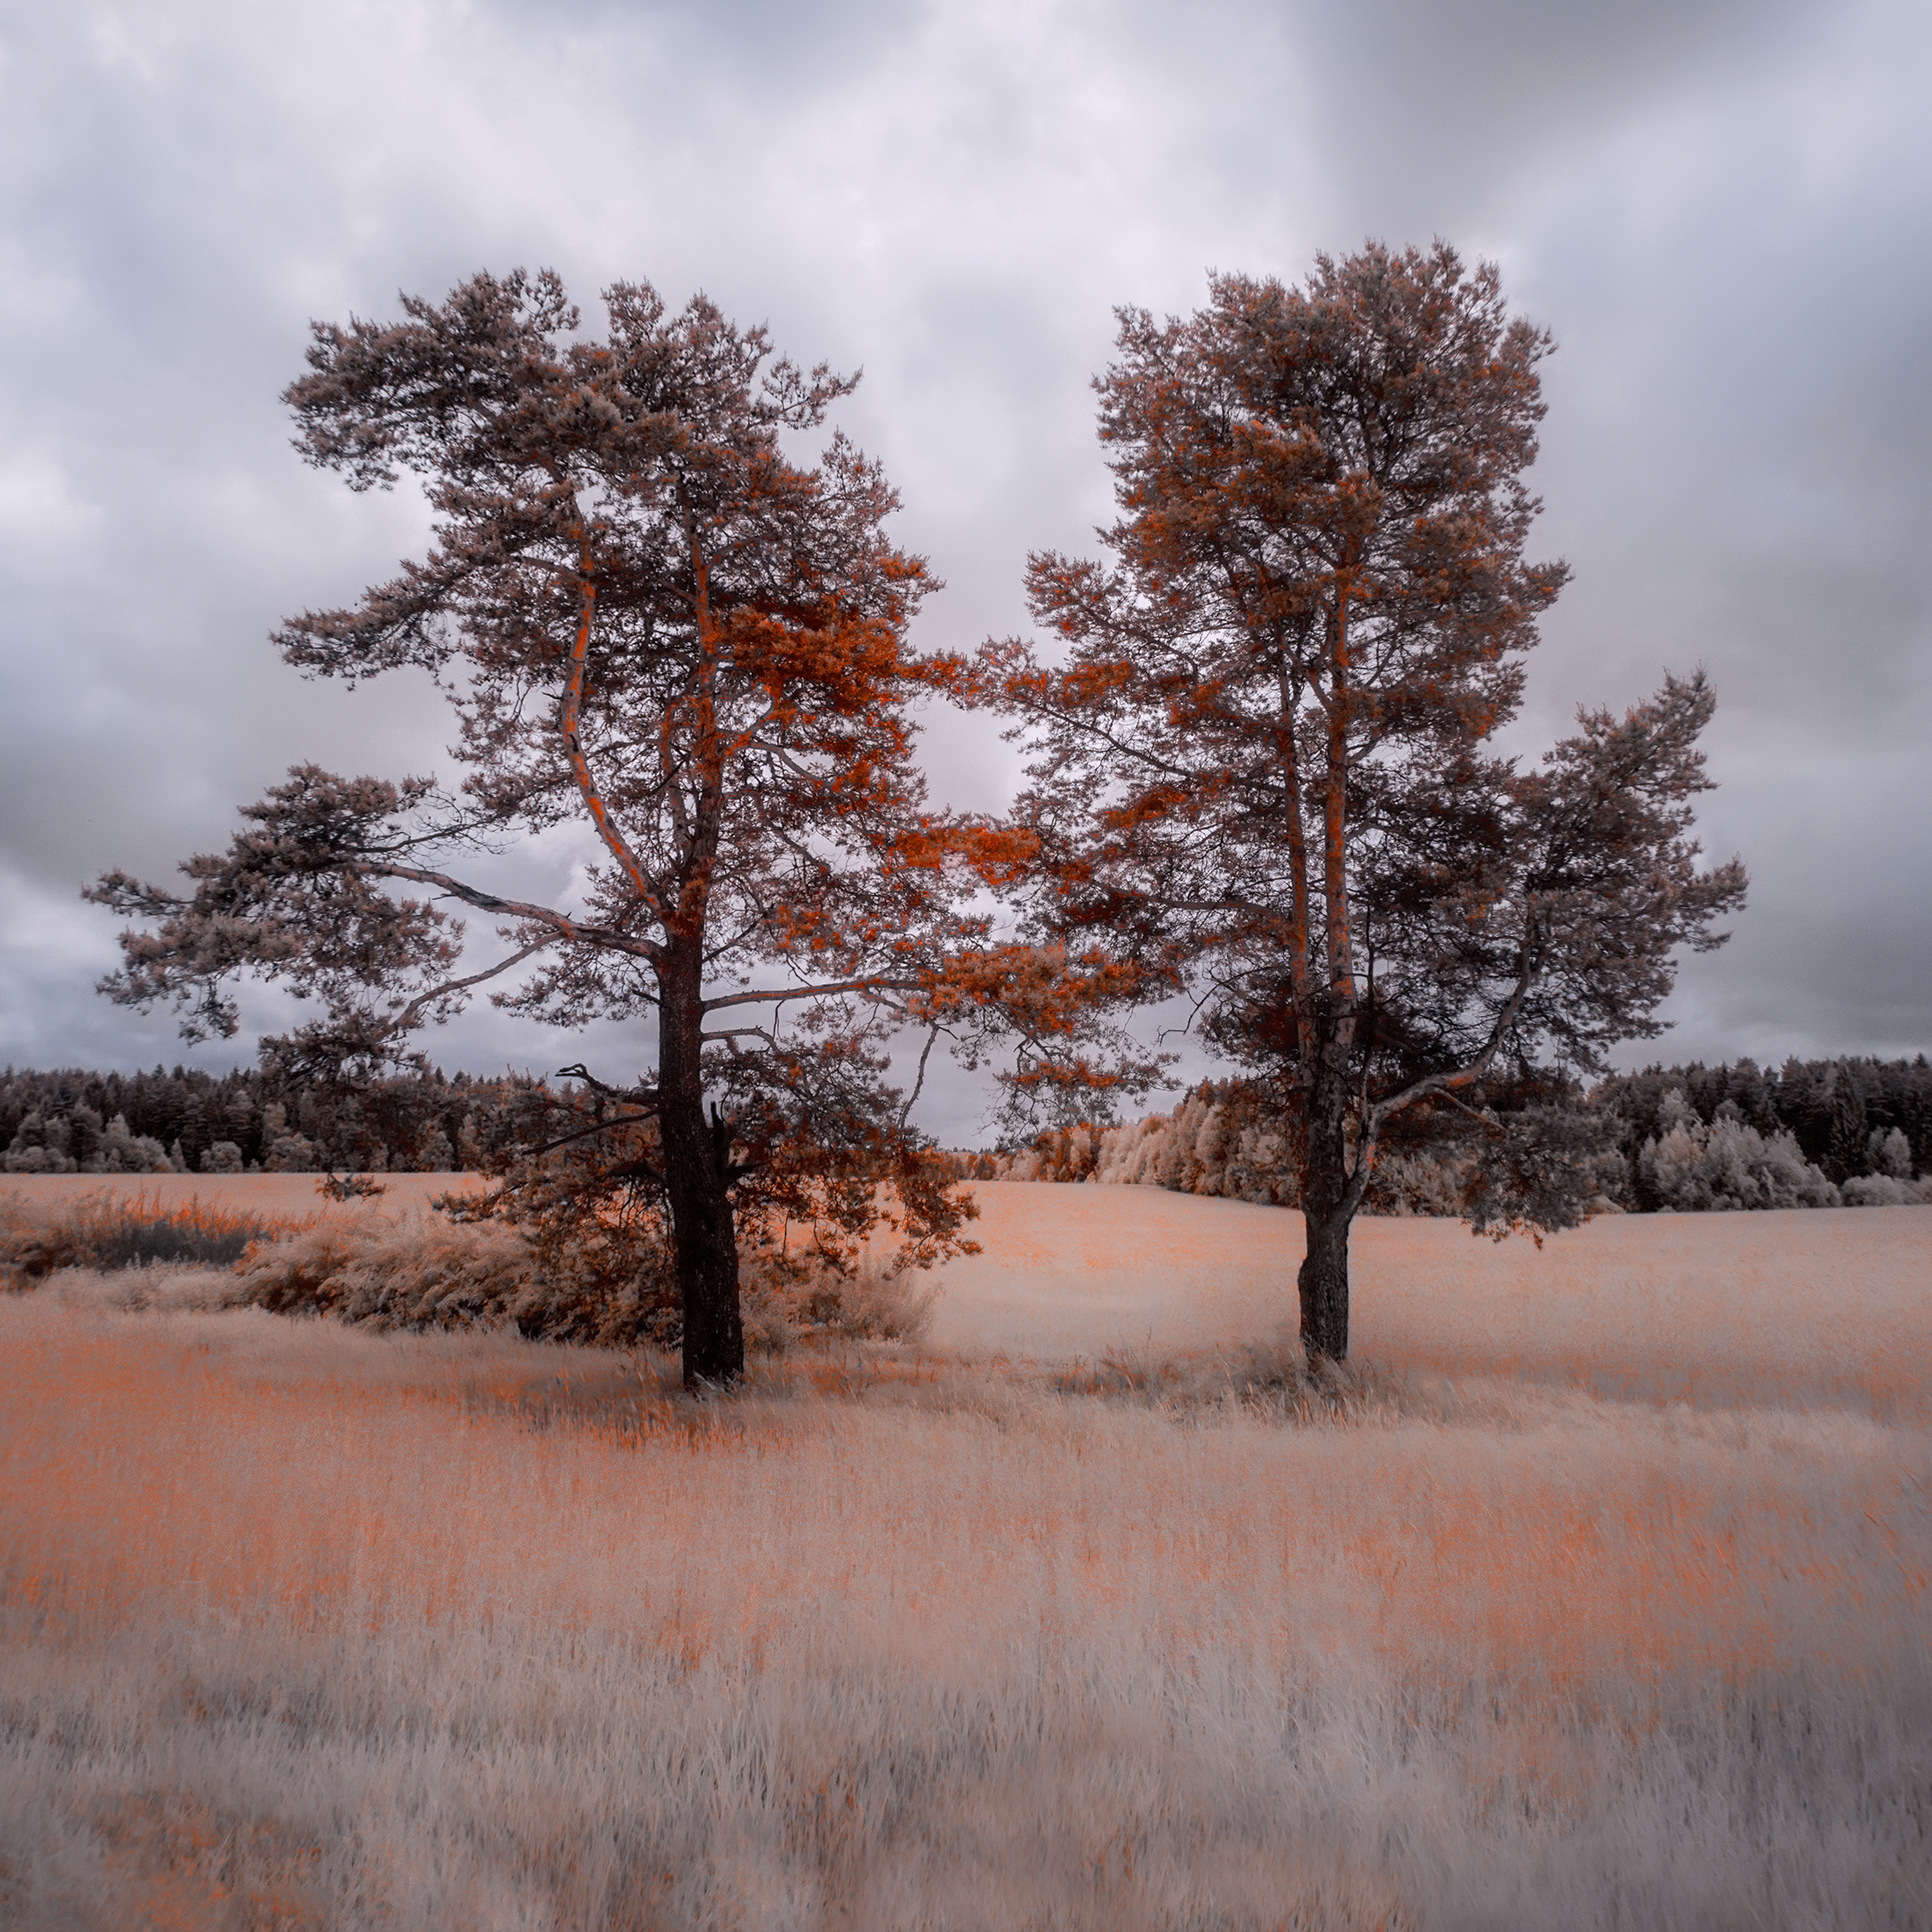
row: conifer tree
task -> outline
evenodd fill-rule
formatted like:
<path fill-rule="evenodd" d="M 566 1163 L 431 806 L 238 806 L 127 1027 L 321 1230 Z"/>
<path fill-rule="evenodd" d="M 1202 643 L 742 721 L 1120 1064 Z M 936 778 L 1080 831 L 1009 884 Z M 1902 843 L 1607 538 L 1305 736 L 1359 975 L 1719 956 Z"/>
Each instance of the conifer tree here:
<path fill-rule="evenodd" d="M 686 1380 L 727 1384 L 743 1369 L 734 1195 L 783 1146 L 809 1145 L 861 1222 L 877 1179 L 898 1181 L 926 1253 L 952 1239 L 964 1208 L 947 1195 L 884 1075 L 883 1041 L 905 1019 L 927 1017 L 953 959 L 984 934 L 962 896 L 1011 867 L 1016 848 L 988 825 L 931 812 L 912 755 L 913 702 L 961 688 L 962 665 L 910 650 L 906 627 L 934 580 L 884 530 L 897 500 L 878 467 L 835 435 L 815 468 L 791 460 L 782 438 L 814 429 L 856 380 L 772 357 L 767 331 L 735 328 L 702 295 L 674 315 L 645 283 L 608 289 L 609 337 L 589 341 L 554 274 L 475 277 L 439 305 L 405 297 L 401 321 L 315 324 L 307 373 L 287 391 L 304 456 L 362 490 L 417 475 L 437 519 L 433 546 L 352 607 L 298 616 L 275 640 L 299 672 L 355 683 L 407 666 L 436 675 L 457 714 L 462 785 L 343 776 L 304 765 L 251 807 L 227 853 L 189 860 L 184 895 L 110 873 L 90 895 L 141 922 L 123 936 L 125 968 L 105 989 L 124 1004 L 179 1001 L 189 1037 L 235 1029 L 231 976 L 252 970 L 321 1000 L 326 1016 L 275 1047 L 288 1073 L 378 1068 L 407 1055 L 412 1033 L 494 979 L 508 1010 L 571 1028 L 595 1018 L 655 1020 L 655 1063 L 638 1080 L 581 1078 L 583 1102 L 559 1132 L 622 1149 L 616 1180 L 647 1180 L 666 1206 L 682 1312 Z M 575 819 L 594 832 L 599 852 L 580 903 L 537 904 L 499 894 L 475 876 L 474 855 Z M 491 917 L 508 955 L 463 971 L 452 904 Z"/>
<path fill-rule="evenodd" d="M 1402 1109 L 1461 1106 L 1496 1071 L 1591 1072 L 1614 1040 L 1654 1033 L 1676 947 L 1717 945 L 1710 922 L 1743 898 L 1741 865 L 1699 870 L 1688 800 L 1706 785 L 1697 740 L 1713 708 L 1703 675 L 1676 679 L 1622 717 L 1593 709 L 1535 770 L 1519 770 L 1487 744 L 1518 707 L 1524 657 L 1568 572 L 1522 556 L 1538 505 L 1522 479 L 1535 454 L 1544 333 L 1507 314 L 1493 266 L 1470 271 L 1439 242 L 1431 250 L 1321 257 L 1304 286 L 1222 275 L 1205 309 L 1180 320 L 1121 311 L 1118 359 L 1095 384 L 1119 507 L 1107 564 L 1045 553 L 1029 560 L 1030 608 L 1052 645 L 988 645 L 983 671 L 1034 753 L 1020 815 L 1042 840 L 1042 937 L 1112 955 L 1118 971 L 1198 1000 L 1210 1040 L 1278 1081 L 1301 1132 L 1301 1332 L 1311 1356 L 1342 1360 L 1348 1346 L 1348 1238 L 1387 1123 Z M 1494 1131 L 1478 1220 L 1561 1227 L 1581 1212 L 1576 1115 L 1552 1107 Z"/>

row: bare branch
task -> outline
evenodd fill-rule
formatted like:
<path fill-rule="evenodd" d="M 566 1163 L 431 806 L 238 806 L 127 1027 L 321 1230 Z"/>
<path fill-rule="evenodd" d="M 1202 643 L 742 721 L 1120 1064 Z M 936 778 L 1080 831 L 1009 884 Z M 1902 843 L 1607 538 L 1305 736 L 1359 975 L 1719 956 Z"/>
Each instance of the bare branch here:
<path fill-rule="evenodd" d="M 781 988 L 748 991 L 706 998 L 702 1005 L 706 1013 L 740 1005 L 828 997 L 854 992 L 865 993 L 909 992 L 919 991 L 925 983 L 918 979 L 896 979 L 871 976 L 827 983 L 802 983 Z"/>
<path fill-rule="evenodd" d="M 663 949 L 653 941 L 579 919 L 534 903 L 502 898 L 470 885 L 443 871 L 386 863 L 362 862 L 344 867 L 342 870 L 366 876 L 397 878 L 436 886 L 445 893 L 479 909 L 551 927 L 556 938 L 655 961 Z"/>
<path fill-rule="evenodd" d="M 922 1091 L 930 1054 L 942 1030 L 936 1022 L 928 1027 L 926 1039 L 919 1057 L 915 1082 L 900 1113 L 900 1127 L 903 1131 L 910 1119 L 913 1108 Z"/>
<path fill-rule="evenodd" d="M 395 1015 L 392 1024 L 399 1033 L 407 1028 L 421 1012 L 455 994 L 500 976 L 553 942 L 547 937 L 528 944 L 500 963 L 419 994 Z"/>

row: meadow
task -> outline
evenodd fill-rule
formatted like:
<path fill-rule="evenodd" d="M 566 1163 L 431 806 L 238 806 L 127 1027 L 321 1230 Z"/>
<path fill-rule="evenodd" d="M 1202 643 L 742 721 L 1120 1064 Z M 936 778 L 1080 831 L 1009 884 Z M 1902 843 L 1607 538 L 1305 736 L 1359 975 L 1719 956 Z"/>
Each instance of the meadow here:
<path fill-rule="evenodd" d="M 1536 1248 L 1421 1219 L 1359 1225 L 1353 1364 L 1311 1381 L 1286 1336 L 1298 1221 L 1280 1210 L 1136 1188 L 980 1184 L 982 1255 L 954 1261 L 919 1342 L 819 1338 L 759 1362 L 743 1393 L 694 1403 L 659 1355 L 537 1344 L 501 1334 L 388 1334 L 196 1303 L 208 1271 L 67 1272 L 0 1301 L 0 1923 L 68 1927 L 1152 1928 L 1921 1928 L 1932 1923 L 1932 1215 L 1914 1208 L 1604 1219 Z M 394 1216 L 407 1198 L 329 1208 Z"/>

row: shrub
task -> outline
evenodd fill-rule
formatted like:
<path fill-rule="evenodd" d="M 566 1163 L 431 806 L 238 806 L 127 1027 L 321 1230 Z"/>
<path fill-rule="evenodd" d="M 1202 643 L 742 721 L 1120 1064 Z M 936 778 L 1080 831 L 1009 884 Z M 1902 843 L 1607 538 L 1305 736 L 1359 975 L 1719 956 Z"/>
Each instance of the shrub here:
<path fill-rule="evenodd" d="M 324 1224 L 252 1250 L 237 1269 L 240 1299 L 275 1313 L 322 1315 L 378 1330 L 513 1329 L 527 1338 L 606 1346 L 674 1345 L 678 1338 L 677 1305 L 666 1257 L 647 1252 L 635 1238 L 610 1244 L 537 1244 L 526 1232 L 495 1220 L 412 1217 Z M 801 1333 L 816 1330 L 853 1337 L 911 1338 L 928 1323 L 937 1290 L 915 1290 L 905 1272 L 869 1258 L 849 1266 L 814 1255 L 801 1260 L 754 1250 L 743 1259 L 747 1344 L 761 1353 L 782 1353 Z"/>
<path fill-rule="evenodd" d="M 0 1285 L 21 1290 L 68 1268 L 108 1273 L 156 1265 L 233 1270 L 232 1275 L 198 1287 L 185 1306 L 251 1304 L 278 1314 L 324 1316 L 383 1331 L 513 1328 L 524 1337 L 607 1346 L 676 1345 L 680 1313 L 667 1249 L 648 1216 L 621 1228 L 586 1221 L 564 1237 L 553 1224 L 523 1229 L 496 1220 L 422 1216 L 290 1220 L 224 1210 L 196 1200 L 169 1208 L 152 1199 L 88 1195 L 57 1212 L 37 1208 L 18 1196 L 0 1198 Z M 751 1225 L 742 1258 L 747 1344 L 761 1353 L 782 1353 L 806 1332 L 857 1338 L 913 1338 L 929 1323 L 938 1290 L 914 1287 L 914 1266 L 833 1249 L 789 1255 Z M 346 1199 L 381 1189 L 354 1177 L 321 1189 Z"/>
<path fill-rule="evenodd" d="M 1660 1206 L 1681 1211 L 1836 1206 L 1840 1200 L 1838 1191 L 1816 1166 L 1806 1161 L 1793 1135 L 1781 1130 L 1766 1136 L 1745 1122 L 1735 1102 L 1723 1102 L 1708 1128 L 1690 1107 L 1679 1089 L 1664 1097 L 1659 1114 L 1662 1136 L 1646 1140 L 1636 1162 L 1640 1184 Z"/>
<path fill-rule="evenodd" d="M 1840 1191 L 1844 1205 L 1850 1207 L 1922 1205 L 1932 1197 L 1932 1180 L 1918 1183 L 1884 1172 L 1848 1179 Z"/>
<path fill-rule="evenodd" d="M 413 1215 L 398 1221 L 378 1219 L 332 1222 L 255 1247 L 237 1266 L 242 1299 L 272 1312 L 327 1315 L 380 1330 L 514 1327 L 527 1337 L 579 1340 L 631 1339 L 631 1336 L 601 1334 L 598 1322 L 570 1298 L 538 1287 L 529 1244 L 511 1230 L 487 1223 L 460 1224 Z"/>
<path fill-rule="evenodd" d="M 72 1138 L 71 1121 L 63 1114 L 48 1117 L 37 1107 L 25 1115 L 0 1164 L 5 1171 L 27 1174 L 73 1172 L 79 1164 L 71 1151 Z"/>
<path fill-rule="evenodd" d="M 781 1353 L 803 1334 L 819 1333 L 858 1339 L 912 1340 L 923 1334 L 932 1321 L 940 1291 L 934 1286 L 914 1286 L 915 1269 L 869 1254 L 851 1262 L 813 1255 L 802 1261 L 782 1259 L 765 1248 L 740 1257 L 747 1346 L 759 1352 Z"/>
<path fill-rule="evenodd" d="M 17 1195 L 0 1200 L 0 1283 L 22 1288 L 61 1268 L 77 1267 L 108 1271 L 160 1263 L 227 1266 L 237 1263 L 253 1244 L 305 1225 L 300 1222 L 224 1209 L 195 1198 L 169 1207 L 143 1194 L 128 1199 L 90 1194 L 56 1209 L 34 1208 Z"/>
<path fill-rule="evenodd" d="M 1547 1205 L 1561 1193 L 1569 1202 L 1553 1226 L 1619 1206 L 1628 1180 L 1625 1161 L 1609 1143 L 1611 1132 L 1560 1088 L 1539 1103 L 1532 1088 L 1519 1081 L 1514 1091 L 1489 1095 L 1502 1109 L 1472 1129 L 1465 1109 L 1448 1115 L 1420 1110 L 1402 1118 L 1378 1150 L 1361 1211 L 1370 1215 L 1470 1215 L 1482 1227 L 1501 1227 L 1513 1217 L 1504 1200 L 1521 1197 L 1525 1182 Z M 982 1179 L 1137 1185 L 1293 1208 L 1300 1204 L 1301 1133 L 1297 1114 L 1255 1082 L 1202 1082 L 1170 1113 L 1114 1127 L 1087 1123 L 1044 1130 L 1028 1148 L 977 1159 L 972 1171 Z"/>
<path fill-rule="evenodd" d="M 1906 1135 L 1899 1128 L 1873 1128 L 1867 1139 L 1867 1159 L 1871 1174 L 1909 1183 L 1913 1179 L 1913 1159 L 1911 1145 Z"/>
<path fill-rule="evenodd" d="M 387 1192 L 386 1186 L 375 1181 L 371 1174 L 346 1173 L 340 1176 L 328 1175 L 318 1185 L 318 1192 L 331 1200 L 345 1202 L 359 1199 L 380 1197 Z"/>
<path fill-rule="evenodd" d="M 1020 1181 L 1082 1182 L 1157 1186 L 1177 1191 L 1285 1205 L 1299 1201 L 1294 1125 L 1255 1091 L 1238 1082 L 1207 1083 L 1185 1097 L 1173 1111 L 1119 1126 L 1089 1122 L 1044 1130 L 1028 1148 L 979 1157 L 971 1165 L 977 1178 Z"/>

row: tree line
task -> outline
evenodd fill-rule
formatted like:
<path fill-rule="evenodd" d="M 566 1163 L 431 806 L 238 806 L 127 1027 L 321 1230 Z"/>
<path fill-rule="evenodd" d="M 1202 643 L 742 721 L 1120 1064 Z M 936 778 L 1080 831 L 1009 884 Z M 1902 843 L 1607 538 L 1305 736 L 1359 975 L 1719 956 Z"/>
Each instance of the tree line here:
<path fill-rule="evenodd" d="M 1932 1165 L 1932 1069 L 1922 1054 L 1913 1060 L 1788 1058 L 1781 1070 L 1762 1070 L 1749 1058 L 1725 1065 L 1654 1066 L 1566 1094 L 1572 1170 L 1598 1211 L 1646 1212 L 1905 1204 L 1928 1200 L 1925 1178 Z M 1047 1129 L 1022 1146 L 966 1157 L 968 1171 L 981 1179 L 1137 1184 L 1291 1207 L 1300 1205 L 1301 1125 L 1265 1090 L 1239 1078 L 1202 1081 L 1171 1111 L 1126 1124 L 1084 1122 Z M 1465 1215 L 1482 1225 L 1481 1201 L 1495 1182 L 1484 1167 L 1508 1147 L 1505 1114 L 1492 1107 L 1493 1125 L 1480 1119 L 1454 1137 L 1417 1134 L 1394 1140 L 1374 1167 L 1362 1210 L 1372 1215 Z M 1489 1095 L 1507 1110 L 1509 1094 Z"/>
<path fill-rule="evenodd" d="M 272 1063 L 219 1075 L 180 1066 L 131 1073 L 7 1069 L 0 1078 L 0 1170 L 9 1173 L 181 1173 L 442 1171 L 484 1167 L 527 1081 L 416 1071 L 335 1087 L 293 1080 Z"/>
<path fill-rule="evenodd" d="M 913 1115 L 929 1055 L 941 1044 L 1002 1081 L 1010 1132 L 1114 1118 L 1162 1078 L 1127 1022 L 1136 1007 L 1186 998 L 1202 1034 L 1296 1125 L 1300 1326 L 1311 1360 L 1347 1356 L 1349 1229 L 1383 1166 L 1474 1120 L 1489 1137 L 1463 1207 L 1481 1225 L 1574 1226 L 1597 1195 L 1589 1125 L 1563 1098 L 1619 1041 L 1652 1036 L 1681 951 L 1713 948 L 1747 888 L 1740 861 L 1703 866 L 1692 826 L 1714 694 L 1696 672 L 1620 711 L 1595 705 L 1532 767 L 1495 751 L 1567 565 L 1526 557 L 1546 334 L 1507 309 L 1495 265 L 1373 242 L 1301 280 L 1218 275 L 1192 316 L 1119 309 L 1115 357 L 1093 385 L 1118 511 L 1098 559 L 1037 552 L 1026 574 L 1035 632 L 962 652 L 917 649 L 911 626 L 938 580 L 888 530 L 898 501 L 880 467 L 834 432 L 811 465 L 795 453 L 858 379 L 794 364 L 700 294 L 674 313 L 647 282 L 612 284 L 596 339 L 552 272 L 476 275 L 440 302 L 405 295 L 396 320 L 314 323 L 306 371 L 285 392 L 305 458 L 360 491 L 416 479 L 436 521 L 426 551 L 348 606 L 292 616 L 273 639 L 292 667 L 353 685 L 405 668 L 433 676 L 455 712 L 458 780 L 342 775 L 304 763 L 243 811 L 227 850 L 188 858 L 180 890 L 108 872 L 86 894 L 130 920 L 108 995 L 136 1009 L 172 1003 L 191 1041 L 234 1033 L 238 977 L 281 981 L 317 1015 L 266 1049 L 306 1085 L 353 1089 L 423 1064 L 414 1037 L 474 995 L 564 1029 L 636 1020 L 655 1049 L 518 1097 L 515 1140 L 487 1208 L 596 1241 L 621 1223 L 668 1244 L 690 1385 L 724 1386 L 743 1371 L 740 1249 L 797 1221 L 848 1247 L 889 1220 L 917 1263 L 962 1247 L 970 1211 Z M 942 703 L 1003 715 L 1028 758 L 1020 796 L 997 817 L 935 810 L 914 753 L 920 710 Z M 477 861 L 568 823 L 595 842 L 583 890 L 551 904 L 499 893 Z M 910 1092 L 888 1078 L 895 1042 L 924 1039 Z M 463 913 L 494 928 L 494 956 L 465 951 Z"/>
<path fill-rule="evenodd" d="M 132 1073 L 6 1069 L 0 1076 L 0 1171 L 10 1172 L 485 1171 L 515 1138 L 518 1112 L 546 1090 L 531 1078 L 407 1073 L 345 1089 L 300 1085 L 272 1064 L 218 1075 L 178 1066 Z M 1610 1078 L 1568 1103 L 1598 1125 L 1601 1140 L 1590 1154 L 1604 1199 L 1622 1210 L 1835 1204 L 1849 1182 L 1918 1179 L 1932 1170 L 1932 1066 L 1922 1054 L 1913 1059 L 1788 1057 L 1780 1070 L 1754 1063 L 1659 1066 Z M 1300 1205 L 1296 1128 L 1265 1089 L 1237 1078 L 1200 1082 L 1171 1111 L 1126 1123 L 1086 1121 L 1013 1139 L 995 1152 L 951 1154 L 946 1169 L 962 1178 L 1127 1181 L 1290 1206 Z M 1452 1150 L 1418 1141 L 1393 1148 L 1378 1166 L 1364 1203 L 1369 1214 L 1461 1214 L 1467 1190 L 1463 1164 L 1481 1165 L 1484 1136 L 1474 1133 Z M 1709 1151 L 1711 1131 L 1734 1122 L 1766 1149 L 1781 1137 L 1790 1143 L 1791 1193 L 1750 1193 L 1717 1169 L 1700 1199 L 1688 1156 Z"/>

